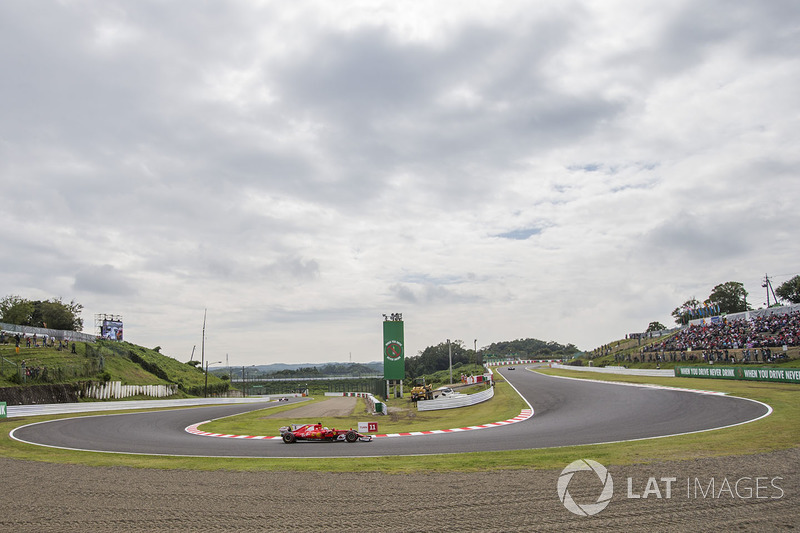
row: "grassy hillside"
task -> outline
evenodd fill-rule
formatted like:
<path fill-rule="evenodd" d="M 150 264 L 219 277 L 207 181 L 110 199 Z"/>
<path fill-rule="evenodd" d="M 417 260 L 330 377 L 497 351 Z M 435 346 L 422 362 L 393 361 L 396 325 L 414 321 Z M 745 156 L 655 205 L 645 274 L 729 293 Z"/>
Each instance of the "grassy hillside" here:
<path fill-rule="evenodd" d="M 120 381 L 124 384 L 139 385 L 150 385 L 176 383 L 184 393 L 191 395 L 202 395 L 206 377 L 201 369 L 180 362 L 156 351 L 129 343 L 100 340 L 94 343 L 75 342 L 75 353 L 72 352 L 72 345 L 61 350 L 56 347 L 27 347 L 23 344 L 17 352 L 13 343 L 0 346 L 2 361 L 0 365 L 0 387 L 16 386 L 25 384 L 72 383 L 84 381 Z M 208 385 L 210 393 L 227 390 L 228 382 L 209 374 Z M 23 361 L 25 366 L 25 376 L 21 377 Z"/>

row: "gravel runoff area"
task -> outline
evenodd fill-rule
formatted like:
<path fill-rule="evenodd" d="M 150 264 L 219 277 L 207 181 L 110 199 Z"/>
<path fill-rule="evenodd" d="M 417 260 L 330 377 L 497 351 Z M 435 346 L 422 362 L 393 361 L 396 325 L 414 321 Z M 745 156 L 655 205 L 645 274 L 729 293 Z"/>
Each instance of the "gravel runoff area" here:
<path fill-rule="evenodd" d="M 69 531 L 317 531 L 360 528 L 371 531 L 633 531 L 783 531 L 800 528 L 800 448 L 758 455 L 608 467 L 614 484 L 613 497 L 607 507 L 592 517 L 572 515 L 559 500 L 557 483 L 561 470 L 507 470 L 467 473 L 384 474 L 380 473 L 250 472 L 162 470 L 53 464 L 1 458 L 0 531 L 28 532 Z M 595 503 L 602 484 L 592 471 L 577 472 L 567 488 L 577 503 Z M 676 478 L 671 483 L 661 478 Z"/>
<path fill-rule="evenodd" d="M 303 418 L 349 416 L 356 406 L 357 401 L 357 397 L 332 397 L 332 398 L 319 402 L 307 405 L 301 405 L 293 409 L 266 416 L 265 418 Z"/>

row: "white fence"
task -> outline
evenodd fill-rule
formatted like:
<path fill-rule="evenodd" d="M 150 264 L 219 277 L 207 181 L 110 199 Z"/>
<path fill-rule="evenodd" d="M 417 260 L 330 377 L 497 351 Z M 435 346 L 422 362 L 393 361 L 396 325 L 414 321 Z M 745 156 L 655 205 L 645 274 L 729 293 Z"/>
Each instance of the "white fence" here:
<path fill-rule="evenodd" d="M 86 342 L 94 343 L 97 340 L 95 335 L 79 332 L 27 326 L 23 326 L 5 323 L 0 323 L 0 329 L 8 336 L 12 337 L 18 333 L 30 337 L 36 335 L 41 338 L 48 338 L 52 337 L 59 340 Z"/>
<path fill-rule="evenodd" d="M 491 399 L 494 395 L 494 387 L 490 386 L 487 390 L 473 394 L 457 394 L 452 396 L 446 397 L 439 396 L 437 399 L 417 401 L 417 411 L 426 411 L 447 409 L 463 407 L 477 404 Z"/>
<path fill-rule="evenodd" d="M 675 377 L 674 369 L 628 369 L 624 367 L 616 366 L 599 367 L 577 366 L 564 365 L 553 363 L 550 368 L 582 371 L 639 376 L 662 377 Z"/>
<path fill-rule="evenodd" d="M 119 399 L 126 398 L 138 395 L 149 396 L 157 398 L 165 398 L 173 395 L 177 393 L 178 387 L 176 384 L 160 385 L 124 385 L 119 381 L 111 381 L 103 383 L 93 383 L 80 391 L 80 396 L 84 398 L 103 399 Z"/>

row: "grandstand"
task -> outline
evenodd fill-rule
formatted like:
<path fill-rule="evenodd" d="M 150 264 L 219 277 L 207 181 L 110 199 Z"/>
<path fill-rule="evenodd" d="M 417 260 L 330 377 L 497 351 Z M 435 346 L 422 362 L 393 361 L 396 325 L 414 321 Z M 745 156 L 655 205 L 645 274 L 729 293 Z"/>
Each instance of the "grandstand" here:
<path fill-rule="evenodd" d="M 800 305 L 792 305 L 721 316 L 715 316 L 693 321 L 687 326 L 667 335 L 651 339 L 647 335 L 631 336 L 624 341 L 605 346 L 595 351 L 590 359 L 599 359 L 596 364 L 613 363 L 666 363 L 691 362 L 712 363 L 716 362 L 737 363 L 768 363 L 777 364 L 800 357 Z"/>

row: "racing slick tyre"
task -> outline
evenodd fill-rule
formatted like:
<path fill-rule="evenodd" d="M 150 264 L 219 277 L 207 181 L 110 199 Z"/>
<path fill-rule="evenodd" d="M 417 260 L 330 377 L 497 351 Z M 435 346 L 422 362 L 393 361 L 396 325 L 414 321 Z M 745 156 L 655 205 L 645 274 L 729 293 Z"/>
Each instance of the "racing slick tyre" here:
<path fill-rule="evenodd" d="M 358 440 L 358 436 L 356 432 L 352 431 L 348 431 L 345 436 L 345 440 L 350 443 L 356 442 Z"/>
<path fill-rule="evenodd" d="M 285 432 L 282 437 L 284 442 L 285 443 L 290 444 L 295 442 L 296 440 L 294 434 L 290 432 Z"/>

